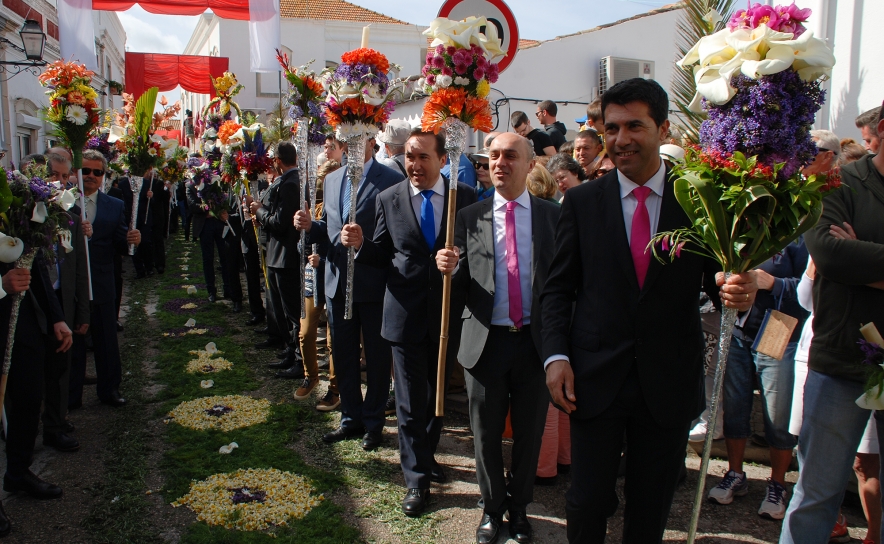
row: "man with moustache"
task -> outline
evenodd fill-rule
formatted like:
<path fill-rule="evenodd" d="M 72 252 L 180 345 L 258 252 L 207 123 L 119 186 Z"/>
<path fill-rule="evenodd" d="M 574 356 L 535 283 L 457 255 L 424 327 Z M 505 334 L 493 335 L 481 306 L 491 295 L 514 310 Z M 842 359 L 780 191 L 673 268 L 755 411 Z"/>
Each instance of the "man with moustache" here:
<path fill-rule="evenodd" d="M 387 270 L 381 334 L 392 345 L 395 377 L 394 384 L 399 433 L 400 459 L 408 491 L 402 503 L 403 514 L 416 517 L 423 512 L 429 501 L 431 481 L 445 482 L 445 475 L 434 457 L 442 429 L 443 419 L 435 416 L 435 397 L 442 309 L 442 276 L 434 262 L 435 253 L 444 247 L 447 221 L 446 213 L 449 197 L 448 180 L 439 172 L 446 159 L 444 136 L 413 129 L 405 143 L 405 168 L 409 177 L 378 195 L 376 202 L 376 223 L 372 237 L 366 241 L 360 225 L 351 223 L 343 226 L 340 239 L 344 246 L 358 248 L 357 261 Z M 457 318 L 464 305 L 453 298 L 449 313 L 455 317 L 449 329 L 448 370 L 452 368 L 457 350 L 460 328 Z M 475 191 L 466 184 L 458 183 L 456 208 L 461 209 L 476 201 Z M 365 437 L 380 444 L 380 433 Z"/>
<path fill-rule="evenodd" d="M 107 168 L 106 158 L 96 150 L 84 150 L 82 172 L 87 221 L 82 222 L 83 230 L 92 229 L 92 234 L 88 246 L 91 269 L 93 297 L 90 325 L 94 348 L 98 398 L 104 404 L 115 407 L 123 406 L 127 402 L 118 392 L 121 381 L 121 364 L 117 333 L 117 325 L 115 299 L 114 254 L 127 255 L 129 243 L 137 245 L 141 242 L 141 234 L 137 229 L 129 230 L 125 215 L 123 202 L 99 191 Z M 78 339 L 72 359 L 68 407 L 75 408 L 82 406 L 82 395 L 86 366 L 85 342 Z"/>
<path fill-rule="evenodd" d="M 752 273 L 732 275 L 717 293 L 716 274 L 721 267 L 712 260 L 687 251 L 665 265 L 653 258 L 647 247 L 655 233 L 691 226 L 666 179 L 668 173 L 659 155 L 659 143 L 669 130 L 667 94 L 657 82 L 636 78 L 615 85 L 601 97 L 606 143 L 617 169 L 594 181 L 568 190 L 557 227 L 554 256 L 540 301 L 544 326 L 542 358 L 553 402 L 571 416 L 572 482 L 566 496 L 567 535 L 570 543 L 604 543 L 608 518 L 617 508 L 615 488 L 624 435 L 628 444 L 626 456 L 626 502 L 623 543 L 661 542 L 686 448 L 690 423 L 703 410 L 703 343 L 697 289 L 702 285 L 708 294 L 739 310 L 751 309 L 757 287 Z"/>
<path fill-rule="evenodd" d="M 495 138 L 488 152 L 495 191 L 492 196 L 459 212 L 455 228 L 455 247 L 451 250 L 442 249 L 436 255 L 437 267 L 444 272 L 453 272 L 453 292 L 467 301 L 458 359 L 464 367 L 475 447 L 476 469 L 484 512 L 476 533 L 478 544 L 496 543 L 504 512 L 509 512 L 509 535 L 519 543 L 532 539 L 532 529 L 525 509 L 533 499 L 533 488 L 548 405 L 540 356 L 542 327 L 539 298 L 553 254 L 555 229 L 560 209 L 558 205 L 532 196 L 527 189 L 527 177 L 536 162 L 533 146 L 526 138 L 506 132 Z M 511 477 L 506 482 L 501 440 L 508 411 L 511 415 L 513 435 Z"/>

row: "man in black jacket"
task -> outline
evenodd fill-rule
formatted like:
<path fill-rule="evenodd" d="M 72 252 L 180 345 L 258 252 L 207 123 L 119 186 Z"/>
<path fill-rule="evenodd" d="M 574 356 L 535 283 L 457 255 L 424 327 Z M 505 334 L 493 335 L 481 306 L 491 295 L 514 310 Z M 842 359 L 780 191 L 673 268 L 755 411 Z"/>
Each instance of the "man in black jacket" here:
<path fill-rule="evenodd" d="M 198 186 L 188 182 L 186 192 L 188 204 L 192 216 L 193 238 L 199 240 L 203 264 L 203 271 L 208 293 L 208 300 L 214 303 L 217 299 L 214 251 L 217 247 L 221 266 L 223 285 L 223 292 L 225 296 L 229 296 L 229 287 L 233 281 L 228 274 L 229 270 L 227 266 L 226 248 L 223 236 L 228 216 L 226 211 L 222 212 L 219 219 L 210 214 L 203 204 L 200 192 L 203 188 L 203 182 Z"/>
<path fill-rule="evenodd" d="M 279 142 L 275 159 L 279 164 L 283 174 L 271 185 L 261 202 L 246 197 L 252 215 L 261 225 L 267 233 L 267 251 L 265 256 L 270 290 L 278 292 L 281 309 L 276 307 L 269 317 L 275 321 L 275 328 L 282 332 L 286 347 L 284 358 L 276 367 L 283 369 L 276 375 L 281 378 L 304 379 L 304 371 L 299 339 L 300 323 L 300 255 L 298 249 L 300 234 L 294 225 L 294 216 L 298 208 L 300 186 L 296 151 L 292 142 Z"/>
<path fill-rule="evenodd" d="M 444 471 L 434 458 L 442 427 L 442 419 L 435 416 L 435 397 L 442 309 L 442 276 L 435 264 L 435 253 L 444 247 L 447 221 L 446 212 L 449 198 L 448 181 L 439 173 L 446 157 L 444 137 L 414 129 L 405 144 L 405 164 L 409 178 L 380 193 L 376 200 L 376 223 L 372 239 L 363 244 L 362 227 L 355 223 L 343 225 L 341 240 L 345 246 L 358 248 L 357 261 L 387 270 L 386 292 L 384 298 L 384 315 L 381 336 L 392 344 L 401 464 L 408 491 L 402 505 L 403 512 L 410 516 L 420 515 L 428 504 L 430 481 L 445 481 Z M 450 325 L 449 360 L 446 370 L 452 369 L 457 350 L 460 325 L 457 318 L 464 304 L 453 301 L 449 314 L 456 317 Z M 461 209 L 476 201 L 475 190 L 458 182 L 456 209 Z M 380 446 L 381 437 L 378 431 L 366 434 L 362 448 L 369 450 Z"/>
<path fill-rule="evenodd" d="M 549 136 L 557 153 L 566 140 L 567 129 L 564 123 L 556 121 L 557 111 L 557 107 L 556 103 L 550 100 L 544 100 L 537 106 L 537 110 L 535 114 L 538 120 L 543 126 L 544 130 Z"/>

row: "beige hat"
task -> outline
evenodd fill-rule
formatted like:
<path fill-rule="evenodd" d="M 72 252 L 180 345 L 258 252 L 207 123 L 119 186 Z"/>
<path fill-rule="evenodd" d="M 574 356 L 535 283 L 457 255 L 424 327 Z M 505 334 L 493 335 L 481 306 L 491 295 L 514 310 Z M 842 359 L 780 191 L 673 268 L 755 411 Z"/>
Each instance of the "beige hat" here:
<path fill-rule="evenodd" d="M 672 144 L 664 144 L 660 146 L 659 153 L 663 159 L 678 162 L 682 161 L 684 159 L 685 153 L 684 149 L 676 145 Z"/>
<path fill-rule="evenodd" d="M 386 125 L 384 130 L 378 132 L 377 139 L 379 141 L 386 144 L 401 146 L 405 144 L 412 130 L 411 126 L 408 122 L 400 120 L 391 120 Z"/>
<path fill-rule="evenodd" d="M 475 153 L 470 155 L 470 159 L 474 161 L 479 158 L 489 159 L 489 152 L 488 148 L 484 148 L 477 153 Z"/>

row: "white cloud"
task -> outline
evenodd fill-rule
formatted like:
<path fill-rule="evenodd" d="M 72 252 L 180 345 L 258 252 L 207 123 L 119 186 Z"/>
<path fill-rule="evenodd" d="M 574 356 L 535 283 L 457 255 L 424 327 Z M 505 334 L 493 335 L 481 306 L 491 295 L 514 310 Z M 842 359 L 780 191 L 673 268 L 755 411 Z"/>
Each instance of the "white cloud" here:
<path fill-rule="evenodd" d="M 163 53 L 178 54 L 182 53 L 197 23 L 198 16 L 181 16 L 159 15 L 146 12 L 136 4 L 133 8 L 117 14 L 127 34 L 127 49 L 134 52 Z"/>

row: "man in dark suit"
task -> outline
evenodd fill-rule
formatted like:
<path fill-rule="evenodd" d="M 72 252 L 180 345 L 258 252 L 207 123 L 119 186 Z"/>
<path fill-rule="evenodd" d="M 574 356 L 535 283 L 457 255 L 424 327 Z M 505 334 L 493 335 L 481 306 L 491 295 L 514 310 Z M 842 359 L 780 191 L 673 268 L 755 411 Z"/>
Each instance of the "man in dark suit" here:
<path fill-rule="evenodd" d="M 154 176 L 148 171 L 143 178 L 138 199 L 136 225 L 136 229 L 143 234 L 144 238 L 137 248 L 132 260 L 136 273 L 136 279 L 140 279 L 154 274 L 155 261 L 153 244 L 154 236 L 154 224 L 159 230 L 162 226 L 158 222 L 157 215 L 153 209 L 155 190 L 162 187 L 162 182 Z M 124 205 L 127 225 L 131 225 L 131 218 L 133 203 L 133 193 L 129 177 L 122 177 L 118 185 L 123 197 L 122 201 Z"/>
<path fill-rule="evenodd" d="M 527 189 L 527 175 L 535 165 L 533 145 L 526 138 L 506 132 L 493 140 L 489 153 L 491 177 L 495 188 L 494 196 L 459 212 L 455 228 L 455 250 L 440 250 L 436 259 L 440 270 L 453 273 L 453 291 L 467 299 L 458 359 L 464 368 L 475 447 L 477 474 L 484 510 L 477 532 L 477 543 L 496 543 L 505 510 L 509 512 L 509 535 L 519 542 L 527 542 L 533 534 L 526 515 L 526 507 L 533 499 L 533 487 L 549 399 L 540 358 L 542 325 L 539 299 L 553 255 L 555 228 L 559 215 L 559 206 L 530 195 Z M 501 441 L 507 415 L 510 410 L 513 434 L 511 478 L 505 481 Z"/>
<path fill-rule="evenodd" d="M 350 156 L 348 160 L 364 160 L 363 179 L 359 182 L 356 194 L 357 203 L 355 220 L 349 217 L 351 193 L 351 184 L 345 167 L 329 174 L 323 183 L 324 203 L 321 220 L 312 221 L 308 212 L 299 209 L 295 217 L 296 227 L 310 233 L 307 244 L 329 242 L 325 273 L 325 288 L 329 323 L 331 327 L 335 368 L 340 393 L 342 417 L 340 427 L 322 437 L 327 444 L 350 438 L 363 437 L 363 446 L 376 447 L 385 421 L 384 410 L 389 391 L 391 366 L 390 344 L 381 335 L 386 277 L 386 270 L 355 262 L 353 286 L 353 318 L 344 320 L 348 248 L 341 242 L 341 231 L 345 223 L 354 222 L 361 226 L 366 237 L 373 237 L 376 223 L 376 195 L 404 179 L 401 172 L 394 171 L 373 159 L 374 138 L 367 140 L 364 157 Z M 363 401 L 360 374 L 360 344 L 364 345 L 367 370 L 367 390 Z"/>
<path fill-rule="evenodd" d="M 255 201 L 249 196 L 245 196 L 251 213 L 267 233 L 267 250 L 265 256 L 269 283 L 268 287 L 275 295 L 269 317 L 272 331 L 279 331 L 286 345 L 282 360 L 271 365 L 281 370 L 275 375 L 281 378 L 304 379 L 303 358 L 300 351 L 299 333 L 300 329 L 300 255 L 298 248 L 300 234 L 294 225 L 294 215 L 298 208 L 300 186 L 296 150 L 291 142 L 279 142 L 274 160 L 279 164 L 282 175 L 274 181 L 260 201 Z"/>
<path fill-rule="evenodd" d="M 555 253 L 541 300 L 543 324 L 543 358 L 551 400 L 571 415 L 572 483 L 566 497 L 568 539 L 572 543 L 601 543 L 605 540 L 607 520 L 618 507 L 614 492 L 625 432 L 628 447 L 626 455 L 626 505 L 623 542 L 644 544 L 661 541 L 684 456 L 690 423 L 703 409 L 703 343 L 697 291 L 701 284 L 710 296 L 720 297 L 728 305 L 743 310 L 751 307 L 757 288 L 752 274 L 733 275 L 717 294 L 716 281 L 718 263 L 687 251 L 665 265 L 652 257 L 647 247 L 655 233 L 691 226 L 676 199 L 657 148 L 669 129 L 667 93 L 654 81 L 636 78 L 611 87 L 602 97 L 607 149 L 618 169 L 597 180 L 568 190 L 556 231 Z"/>
<path fill-rule="evenodd" d="M 222 274 L 224 296 L 229 296 L 229 288 L 233 280 L 229 279 L 225 246 L 223 236 L 228 216 L 226 211 L 221 213 L 219 218 L 210 215 L 203 205 L 200 192 L 203 188 L 202 182 L 199 186 L 189 183 L 186 190 L 188 205 L 192 216 L 193 238 L 199 241 L 203 264 L 203 271 L 208 293 L 208 300 L 213 303 L 217 300 L 216 281 L 214 251 L 217 246 Z"/>
<path fill-rule="evenodd" d="M 106 158 L 96 150 L 85 150 L 83 156 L 83 183 L 87 212 L 87 221 L 83 221 L 83 229 L 91 228 L 93 232 L 88 245 L 91 269 L 93 296 L 90 324 L 97 377 L 97 396 L 102 403 L 116 407 L 123 406 L 126 402 L 119 392 L 121 381 L 121 364 L 117 334 L 117 325 L 115 299 L 116 291 L 114 275 L 114 254 L 128 254 L 128 244 L 140 244 L 142 234 L 136 229 L 130 230 L 124 214 L 124 203 L 99 191 L 107 168 Z M 85 342 L 78 337 L 72 359 L 68 403 L 70 408 L 82 407 L 82 395 L 86 364 Z"/>
<path fill-rule="evenodd" d="M 415 517 L 423 512 L 429 499 L 431 480 L 444 481 L 446 476 L 434 457 L 442 429 L 443 419 L 435 416 L 435 396 L 442 309 L 442 277 L 434 262 L 434 254 L 444 247 L 447 222 L 448 182 L 439 172 L 446 159 L 444 136 L 413 129 L 405 144 L 405 168 L 409 178 L 380 193 L 376 200 L 376 223 L 372 237 L 365 244 L 360 224 L 344 224 L 341 239 L 343 245 L 358 248 L 357 261 L 387 270 L 386 292 L 384 297 L 382 337 L 392 344 L 395 379 L 394 383 L 399 429 L 400 459 L 408 491 L 402 504 L 403 513 Z M 476 201 L 475 191 L 469 185 L 458 183 L 456 208 L 461 209 Z M 449 369 L 453 367 L 459 334 L 459 324 L 456 319 L 450 328 Z M 374 449 L 381 444 L 380 430 L 368 432 L 363 441 L 363 449 Z M 458 316 L 463 305 L 454 300 L 450 308 L 450 315 Z"/>

